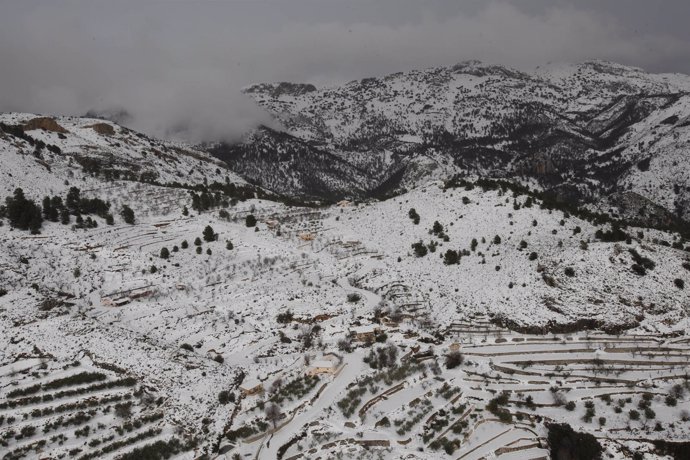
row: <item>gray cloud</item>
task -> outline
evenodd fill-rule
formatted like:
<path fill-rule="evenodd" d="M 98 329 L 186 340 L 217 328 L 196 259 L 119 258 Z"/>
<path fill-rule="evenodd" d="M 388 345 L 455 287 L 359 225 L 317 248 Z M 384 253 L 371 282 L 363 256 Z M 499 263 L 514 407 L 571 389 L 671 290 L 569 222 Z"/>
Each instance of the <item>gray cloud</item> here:
<path fill-rule="evenodd" d="M 658 8 L 654 21 L 645 20 L 649 3 L 616 1 L 612 2 L 527 1 L 521 2 L 379 0 L 375 2 L 354 0 L 193 1 L 153 0 L 106 2 L 84 0 L 0 2 L 0 62 L 1 66 L 0 110 L 82 114 L 91 109 L 124 108 L 133 115 L 130 125 L 154 135 L 185 138 L 192 141 L 235 138 L 256 124 L 269 119 L 239 92 L 243 86 L 260 81 L 305 81 L 324 84 L 409 69 L 450 64 L 472 58 L 526 69 L 551 61 L 574 62 L 595 58 L 608 59 L 653 70 L 690 72 L 689 38 L 682 23 L 674 19 L 684 7 L 682 2 L 666 1 L 667 11 Z M 625 12 L 611 8 L 614 3 Z"/>

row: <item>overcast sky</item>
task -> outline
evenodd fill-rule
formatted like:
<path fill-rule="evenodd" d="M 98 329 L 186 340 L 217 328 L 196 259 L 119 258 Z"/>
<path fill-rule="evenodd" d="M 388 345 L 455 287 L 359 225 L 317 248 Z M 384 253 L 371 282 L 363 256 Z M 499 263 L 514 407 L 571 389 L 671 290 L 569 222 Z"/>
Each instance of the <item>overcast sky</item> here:
<path fill-rule="evenodd" d="M 26 111 L 42 113 L 84 114 L 89 109 L 104 110 L 123 107 L 133 115 L 132 126 L 155 135 L 170 136 L 170 131 L 186 126 L 188 139 L 193 141 L 235 137 L 262 119 L 262 114 L 239 93 L 249 83 L 268 81 L 302 81 L 323 84 L 474 59 L 526 69 L 549 62 L 577 62 L 598 57 L 644 68 L 649 71 L 690 73 L 690 0 L 496 0 L 110 0 L 0 0 L 0 111 Z"/>

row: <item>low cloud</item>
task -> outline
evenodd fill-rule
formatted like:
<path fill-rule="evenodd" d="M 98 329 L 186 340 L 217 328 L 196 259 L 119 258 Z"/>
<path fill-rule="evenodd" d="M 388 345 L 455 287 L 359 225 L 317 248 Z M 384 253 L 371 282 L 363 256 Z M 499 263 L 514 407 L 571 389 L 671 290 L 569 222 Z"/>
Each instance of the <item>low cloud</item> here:
<path fill-rule="evenodd" d="M 323 16 L 314 18 L 305 8 L 303 19 L 294 11 L 283 21 L 279 10 L 264 22 L 262 10 L 252 12 L 251 3 L 178 1 L 98 2 L 83 1 L 39 2 L 29 0 L 3 6 L 0 22 L 0 63 L 3 77 L 0 86 L 0 110 L 79 115 L 91 110 L 103 111 L 123 108 L 132 115 L 128 125 L 154 135 L 191 141 L 235 139 L 259 123 L 267 123 L 270 118 L 241 93 L 241 88 L 251 83 L 267 81 L 304 81 L 319 84 L 330 84 L 409 69 L 451 64 L 470 58 L 526 69 L 552 61 L 574 62 L 600 57 L 653 70 L 673 70 L 672 62 L 690 62 L 690 49 L 685 42 L 664 32 L 636 34 L 610 19 L 566 4 L 531 13 L 505 2 L 484 3 L 480 8 L 441 16 L 424 15 L 392 24 L 373 13 L 367 20 L 345 21 Z M 381 4 L 396 8 L 396 0 L 381 0 Z M 279 8 L 289 2 L 274 3 Z"/>

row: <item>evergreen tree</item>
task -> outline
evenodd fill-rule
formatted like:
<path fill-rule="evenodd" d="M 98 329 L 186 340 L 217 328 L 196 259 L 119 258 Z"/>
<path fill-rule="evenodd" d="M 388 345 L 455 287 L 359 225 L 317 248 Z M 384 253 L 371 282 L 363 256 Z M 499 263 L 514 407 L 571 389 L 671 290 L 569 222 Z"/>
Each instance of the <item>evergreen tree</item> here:
<path fill-rule="evenodd" d="M 37 205 L 32 201 L 25 198 L 22 188 L 17 188 L 14 193 L 13 197 L 6 198 L 6 213 L 11 226 L 23 230 L 29 230 L 34 234 L 39 233 L 43 220 L 41 207 Z"/>
<path fill-rule="evenodd" d="M 250 214 L 251 215 L 246 216 L 245 223 L 247 227 L 255 227 L 257 222 L 257 221 L 254 215 Z"/>
<path fill-rule="evenodd" d="M 181 244 L 181 248 L 183 249 L 187 249 L 189 245 L 188 244 L 187 240 L 183 240 Z"/>
<path fill-rule="evenodd" d="M 447 250 L 444 256 L 444 264 L 449 265 L 458 264 L 460 259 L 460 257 L 457 251 L 448 249 L 450 250 Z"/>
<path fill-rule="evenodd" d="M 135 223 L 135 217 L 134 212 L 129 206 L 125 205 L 123 205 L 121 212 L 122 217 L 125 222 L 126 223 L 131 225 Z"/>
<path fill-rule="evenodd" d="M 187 216 L 189 215 L 189 211 L 186 205 L 183 208 L 182 212 L 183 216 Z"/>
<path fill-rule="evenodd" d="M 196 237 L 194 241 L 194 245 L 197 246 L 201 246 L 202 244 L 202 242 L 200 238 L 198 237 Z"/>
<path fill-rule="evenodd" d="M 227 241 L 226 245 L 226 249 L 229 250 L 235 249 L 234 248 L 234 247 L 231 241 Z"/>
<path fill-rule="evenodd" d="M 65 204 L 69 211 L 73 214 L 78 214 L 80 211 L 80 190 L 76 187 L 71 187 L 68 192 Z"/>
<path fill-rule="evenodd" d="M 160 252 L 160 258 L 164 259 L 168 259 L 170 255 L 170 253 L 167 247 L 163 247 Z"/>
<path fill-rule="evenodd" d="M 496 244 L 501 244 L 501 240 L 500 236 L 496 235 L 493 240 L 493 243 Z"/>
<path fill-rule="evenodd" d="M 70 214 L 68 209 L 63 207 L 60 211 L 60 220 L 63 225 L 66 225 L 70 223 Z"/>
<path fill-rule="evenodd" d="M 438 235 L 442 233 L 443 233 L 443 225 L 441 224 L 437 221 L 435 221 L 432 227 L 432 230 L 433 234 Z"/>
<path fill-rule="evenodd" d="M 216 240 L 216 236 L 214 231 L 212 227 L 209 225 L 210 226 L 206 226 L 203 232 L 203 239 L 208 242 L 211 242 Z"/>
<path fill-rule="evenodd" d="M 427 247 L 426 247 L 422 241 L 420 241 L 413 244 L 412 245 L 413 250 L 417 258 L 418 257 L 423 257 L 427 255 L 428 251 Z"/>
<path fill-rule="evenodd" d="M 477 238 L 473 238 L 471 242 L 471 250 L 474 252 L 476 250 L 478 243 L 476 239 Z"/>

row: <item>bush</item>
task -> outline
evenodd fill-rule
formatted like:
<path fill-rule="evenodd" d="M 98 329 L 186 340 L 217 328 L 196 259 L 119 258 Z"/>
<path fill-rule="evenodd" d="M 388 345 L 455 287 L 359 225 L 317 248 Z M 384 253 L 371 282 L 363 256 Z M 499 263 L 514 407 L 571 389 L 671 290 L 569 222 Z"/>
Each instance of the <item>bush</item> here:
<path fill-rule="evenodd" d="M 226 245 L 226 249 L 229 250 L 233 250 L 234 248 L 233 243 L 231 241 L 227 241 Z"/>
<path fill-rule="evenodd" d="M 290 310 L 287 310 L 286 312 L 278 314 L 276 318 L 277 322 L 281 324 L 286 324 L 292 322 L 294 315 Z"/>
<path fill-rule="evenodd" d="M 420 241 L 411 245 L 416 257 L 423 257 L 427 255 L 428 251 L 427 247 L 426 247 L 422 241 Z"/>
<path fill-rule="evenodd" d="M 120 213 L 125 223 L 132 225 L 135 223 L 135 216 L 133 211 L 129 206 L 125 205 L 124 204 Z"/>
<path fill-rule="evenodd" d="M 189 246 L 189 245 L 187 241 L 188 240 L 183 240 L 181 244 L 181 248 L 183 249 L 187 249 Z"/>
<path fill-rule="evenodd" d="M 251 215 L 247 215 L 245 219 L 245 223 L 246 227 L 255 227 L 257 222 L 257 220 L 254 215 L 250 214 Z"/>
<path fill-rule="evenodd" d="M 356 303 L 360 301 L 362 299 L 361 298 L 360 294 L 356 293 L 351 293 L 347 294 L 347 301 L 350 303 Z"/>
<path fill-rule="evenodd" d="M 464 356 L 458 351 L 453 351 L 447 354 L 445 360 L 445 365 L 447 369 L 452 369 L 457 367 L 462 364 L 464 360 Z"/>
<path fill-rule="evenodd" d="M 574 411 L 576 407 L 576 403 L 574 401 L 570 401 L 565 404 L 565 409 L 569 411 Z"/>
<path fill-rule="evenodd" d="M 548 442 L 550 449 L 551 458 L 554 460 L 591 460 L 601 458 L 602 448 L 598 441 L 593 435 L 586 433 L 576 433 L 569 425 L 565 424 L 550 424 L 548 427 Z"/>
<path fill-rule="evenodd" d="M 411 208 L 408 213 L 408 215 L 413 222 L 415 224 L 419 224 L 420 218 L 420 217 L 414 208 Z"/>
<path fill-rule="evenodd" d="M 160 258 L 164 259 L 168 259 L 170 255 L 170 253 L 167 247 L 163 247 L 160 252 Z"/>
<path fill-rule="evenodd" d="M 457 251 L 448 249 L 446 252 L 444 258 L 444 263 L 445 265 L 449 265 L 458 264 L 460 259 L 460 257 Z"/>
<path fill-rule="evenodd" d="M 566 267 L 564 270 L 565 275 L 569 277 L 573 277 L 575 276 L 575 272 L 573 268 L 571 267 Z"/>
<path fill-rule="evenodd" d="M 219 393 L 218 398 L 219 402 L 221 405 L 225 405 L 232 402 L 234 403 L 235 401 L 235 394 L 226 390 L 224 390 Z"/>
<path fill-rule="evenodd" d="M 674 281 L 674 285 L 679 289 L 684 289 L 684 280 L 680 279 L 681 278 L 676 278 Z"/>
<path fill-rule="evenodd" d="M 196 237 L 194 241 L 194 245 L 197 246 L 201 246 L 203 244 L 202 241 L 199 237 Z"/>
<path fill-rule="evenodd" d="M 538 257 L 537 253 L 535 252 L 531 252 L 529 256 L 529 260 L 532 261 L 536 260 Z"/>
<path fill-rule="evenodd" d="M 499 235 L 496 235 L 493 240 L 493 243 L 496 244 L 501 244 L 501 239 Z"/>
<path fill-rule="evenodd" d="M 196 248 L 196 253 L 198 254 L 202 254 L 202 249 L 200 246 Z"/>

